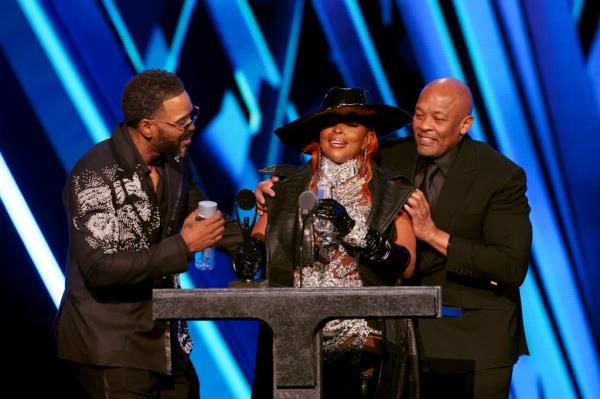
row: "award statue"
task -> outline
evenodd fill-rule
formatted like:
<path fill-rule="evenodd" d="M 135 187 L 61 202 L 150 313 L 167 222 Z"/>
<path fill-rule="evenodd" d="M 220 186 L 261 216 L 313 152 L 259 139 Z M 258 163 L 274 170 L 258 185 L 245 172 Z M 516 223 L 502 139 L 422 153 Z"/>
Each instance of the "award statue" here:
<path fill-rule="evenodd" d="M 257 218 L 254 193 L 248 189 L 243 189 L 236 196 L 235 212 L 238 224 L 242 234 L 243 242 L 241 251 L 234 256 L 233 261 L 233 267 L 239 281 L 247 283 L 253 283 L 260 266 L 260 264 L 264 257 L 260 250 L 257 247 L 257 240 L 251 237 L 252 230 Z M 250 216 L 245 216 L 241 217 L 238 208 L 245 211 L 250 211 L 254 209 L 252 220 L 250 223 Z"/>

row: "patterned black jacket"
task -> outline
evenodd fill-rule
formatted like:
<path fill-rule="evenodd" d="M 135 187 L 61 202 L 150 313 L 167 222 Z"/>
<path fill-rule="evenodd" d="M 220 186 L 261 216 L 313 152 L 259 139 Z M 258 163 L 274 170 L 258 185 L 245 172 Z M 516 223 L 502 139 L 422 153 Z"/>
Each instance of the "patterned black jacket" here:
<path fill-rule="evenodd" d="M 75 166 L 67 181 L 63 198 L 69 224 L 70 238 L 67 265 L 66 286 L 56 320 L 56 330 L 59 358 L 90 365 L 130 367 L 167 373 L 171 371 L 169 324 L 165 321 L 153 321 L 151 309 L 152 288 L 173 288 L 175 275 L 186 271 L 191 255 L 178 231 L 185 218 L 205 196 L 192 182 L 190 166 L 186 158 L 178 159 L 167 156 L 163 178 L 166 185 L 167 219 L 161 221 L 158 203 L 146 176 L 147 168 L 133 143 L 125 125 L 121 123 L 110 138 L 94 146 Z M 221 244 L 233 246 L 241 241 L 231 223 Z"/>

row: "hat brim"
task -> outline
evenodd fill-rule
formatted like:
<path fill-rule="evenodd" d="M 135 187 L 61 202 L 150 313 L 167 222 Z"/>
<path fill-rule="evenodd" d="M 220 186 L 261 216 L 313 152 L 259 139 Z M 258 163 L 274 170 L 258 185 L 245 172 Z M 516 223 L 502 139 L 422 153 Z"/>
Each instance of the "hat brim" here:
<path fill-rule="evenodd" d="M 313 142 L 319 142 L 319 134 L 322 129 L 328 126 L 331 126 L 338 122 L 349 121 L 357 122 L 374 129 L 375 133 L 379 137 L 400 129 L 411 120 L 411 115 L 399 108 L 387 105 L 344 105 L 312 113 L 302 117 L 275 130 L 275 134 L 288 146 L 302 152 L 307 145 Z"/>

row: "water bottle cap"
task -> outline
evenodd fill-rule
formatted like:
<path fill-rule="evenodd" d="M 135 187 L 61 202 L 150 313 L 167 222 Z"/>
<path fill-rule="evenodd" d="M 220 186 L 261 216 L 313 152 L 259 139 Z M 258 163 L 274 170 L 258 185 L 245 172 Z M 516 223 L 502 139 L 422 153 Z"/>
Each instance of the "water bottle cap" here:
<path fill-rule="evenodd" d="M 217 209 L 217 203 L 213 201 L 199 201 L 198 204 L 198 216 L 203 218 L 205 219 L 211 216 L 216 213 Z"/>

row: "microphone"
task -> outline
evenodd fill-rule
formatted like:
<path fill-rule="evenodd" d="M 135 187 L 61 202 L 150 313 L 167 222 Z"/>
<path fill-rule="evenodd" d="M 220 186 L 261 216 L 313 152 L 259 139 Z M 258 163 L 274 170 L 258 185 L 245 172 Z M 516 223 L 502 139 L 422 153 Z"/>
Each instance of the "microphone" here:
<path fill-rule="evenodd" d="M 298 201 L 298 205 L 300 210 L 301 217 L 305 217 L 309 215 L 315 207 L 317 202 L 317 196 L 312 192 L 307 190 L 303 192 L 299 195 Z"/>
<path fill-rule="evenodd" d="M 300 234 L 298 241 L 299 249 L 296 255 L 300 258 L 296 260 L 296 264 L 302 267 L 304 263 L 304 250 L 305 238 L 310 236 L 312 233 L 312 228 L 307 231 L 305 223 L 308 217 L 312 212 L 316 205 L 317 201 L 316 195 L 312 192 L 307 190 L 301 193 L 298 198 Z M 303 271 L 301 268 L 300 273 L 300 286 L 303 287 Z M 311 251 L 310 247 L 306 249 Z"/>
<path fill-rule="evenodd" d="M 239 208 L 244 210 L 248 210 L 252 209 L 255 205 L 256 200 L 253 191 L 247 189 L 243 189 L 237 194 L 236 199 L 236 203 Z"/>

